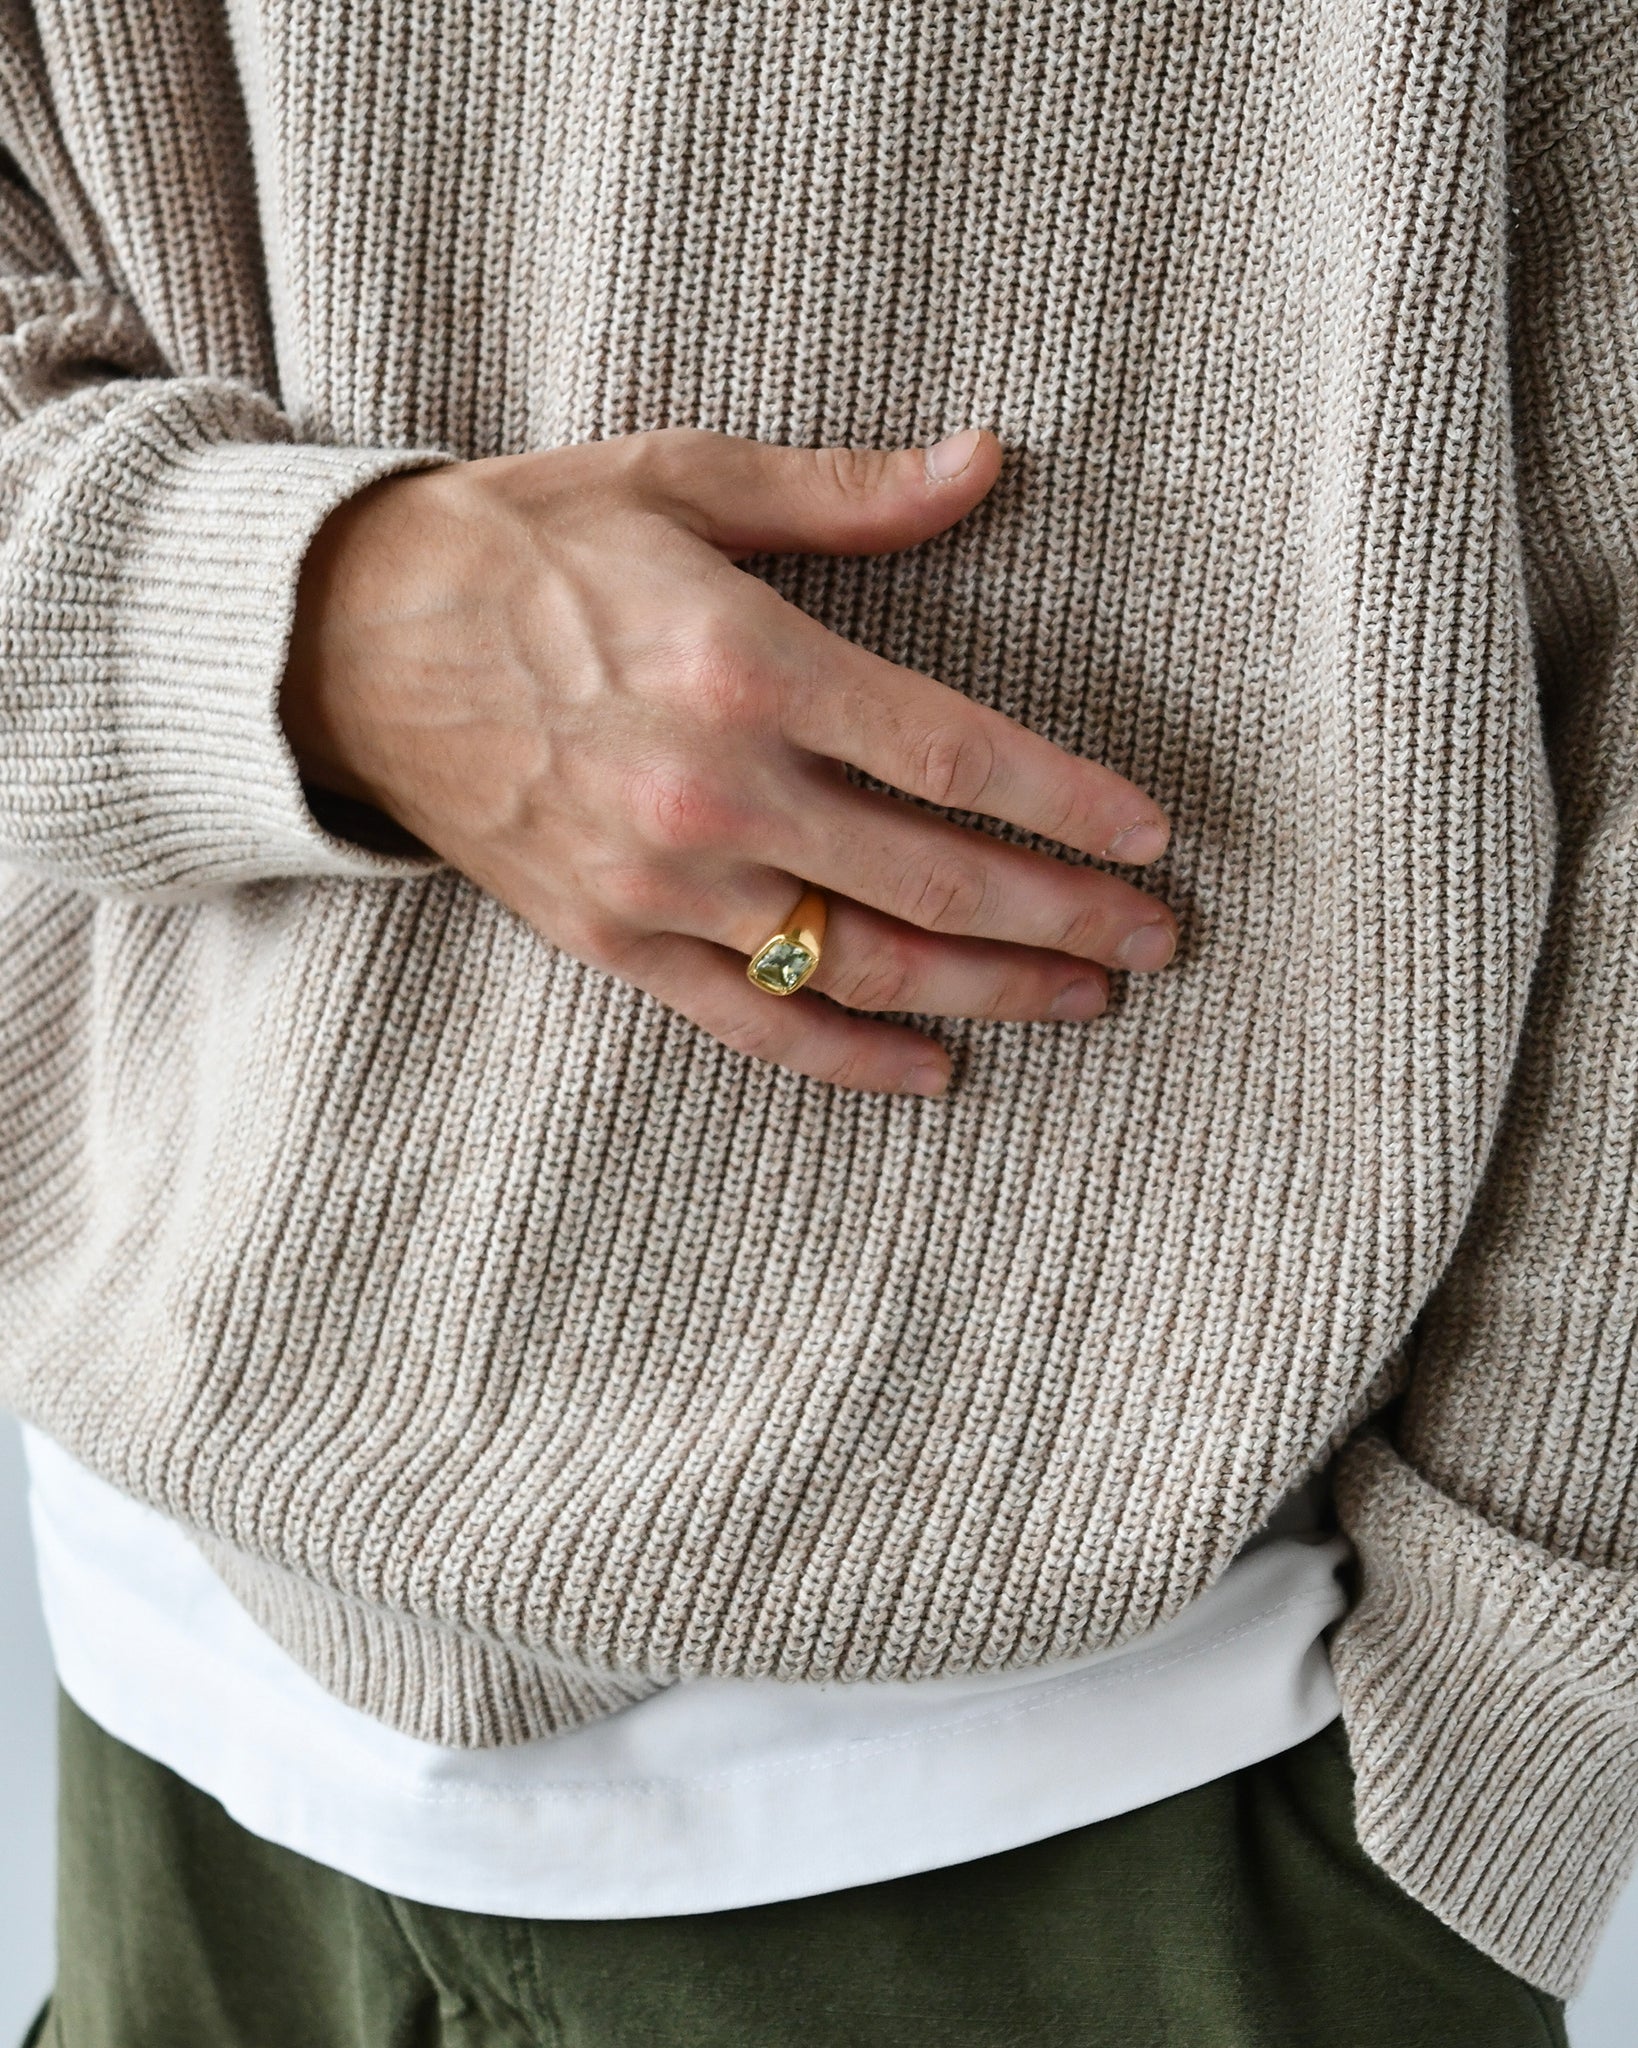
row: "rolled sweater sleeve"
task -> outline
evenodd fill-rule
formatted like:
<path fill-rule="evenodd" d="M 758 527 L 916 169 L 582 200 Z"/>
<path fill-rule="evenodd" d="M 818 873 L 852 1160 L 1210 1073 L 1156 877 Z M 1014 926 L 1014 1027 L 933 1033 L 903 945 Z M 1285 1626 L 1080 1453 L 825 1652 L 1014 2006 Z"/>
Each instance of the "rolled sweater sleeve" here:
<path fill-rule="evenodd" d="M 421 871 L 429 859 L 384 853 L 324 829 L 310 807 L 277 716 L 300 565 L 312 536 L 334 506 L 379 477 L 442 460 L 437 451 L 335 448 L 302 440 L 270 396 L 232 377 L 170 375 L 136 308 L 108 281 L 77 274 L 43 206 L 18 177 L 0 177 L 0 858 L 90 889 L 173 897 L 274 877 L 388 877 Z"/>
<path fill-rule="evenodd" d="M 1520 48 L 1520 106 L 1514 134 L 1512 324 L 1518 503 L 1559 832 L 1555 890 L 1512 1093 L 1481 1194 L 1455 1261 L 1417 1326 L 1409 1388 L 1392 1426 L 1357 1443 L 1340 1470 L 1339 1504 L 1361 1559 L 1361 1597 L 1333 1649 L 1357 1769 L 1359 1830 L 1370 1853 L 1411 1893 L 1510 1969 L 1559 1994 L 1573 1993 L 1638 1849 L 1638 832 L 1638 38 L 1623 7 L 1553 9 L 1549 28 Z"/>

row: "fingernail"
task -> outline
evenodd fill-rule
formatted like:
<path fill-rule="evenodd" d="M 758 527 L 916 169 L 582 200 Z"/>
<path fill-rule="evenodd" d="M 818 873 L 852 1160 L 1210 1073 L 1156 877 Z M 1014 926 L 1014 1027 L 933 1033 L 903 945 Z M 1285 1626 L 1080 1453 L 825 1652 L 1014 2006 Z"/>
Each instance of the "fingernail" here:
<path fill-rule="evenodd" d="M 1144 973 L 1156 971 L 1167 964 L 1175 951 L 1175 938 L 1169 926 L 1163 923 L 1155 922 L 1140 927 L 1130 933 L 1117 949 L 1116 963 L 1129 971 Z"/>
<path fill-rule="evenodd" d="M 946 438 L 926 449 L 924 453 L 925 474 L 929 482 L 944 482 L 958 477 L 970 463 L 980 442 L 981 432 L 976 428 L 968 428 Z"/>
<path fill-rule="evenodd" d="M 920 1096 L 935 1097 L 944 1094 L 947 1086 L 949 1070 L 940 1064 L 926 1063 L 914 1067 L 906 1078 L 909 1091 Z"/>
<path fill-rule="evenodd" d="M 1146 864 L 1158 858 L 1168 845 L 1169 829 L 1163 821 L 1141 821 L 1125 828 L 1117 834 L 1104 851 L 1104 857 L 1127 864 Z"/>
<path fill-rule="evenodd" d="M 1101 981 L 1086 977 L 1066 985 L 1053 1000 L 1049 1009 L 1049 1017 L 1057 1021 L 1088 1021 L 1102 1014 L 1106 1006 L 1106 994 Z"/>

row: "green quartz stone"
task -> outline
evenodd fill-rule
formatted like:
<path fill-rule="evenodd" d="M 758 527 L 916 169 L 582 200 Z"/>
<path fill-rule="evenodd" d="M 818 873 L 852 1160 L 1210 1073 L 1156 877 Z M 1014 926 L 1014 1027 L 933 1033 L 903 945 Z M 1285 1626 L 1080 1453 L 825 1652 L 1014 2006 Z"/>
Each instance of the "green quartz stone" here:
<path fill-rule="evenodd" d="M 815 963 L 815 955 L 803 946 L 782 938 L 771 942 L 757 954 L 751 964 L 751 976 L 762 988 L 775 993 L 788 993 L 799 987 Z"/>

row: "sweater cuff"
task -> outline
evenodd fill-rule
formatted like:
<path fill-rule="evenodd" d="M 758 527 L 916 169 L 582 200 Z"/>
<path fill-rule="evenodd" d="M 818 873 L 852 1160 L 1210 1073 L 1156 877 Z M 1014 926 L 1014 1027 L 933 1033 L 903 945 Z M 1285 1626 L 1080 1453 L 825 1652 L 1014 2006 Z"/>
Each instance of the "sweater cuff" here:
<path fill-rule="evenodd" d="M 115 667 L 159 653 L 176 686 L 175 720 L 152 736 L 162 754 L 151 763 L 144 785 L 172 792 L 164 850 L 193 887 L 285 876 L 387 878 L 416 875 L 438 864 L 406 839 L 402 852 L 387 852 L 394 836 L 384 822 L 377 845 L 326 828 L 311 805 L 280 720 L 278 704 L 303 560 L 318 527 L 339 504 L 379 478 L 445 459 L 429 452 L 351 450 L 289 442 L 226 442 L 191 451 L 171 462 L 146 501 L 140 526 L 127 547 L 114 617 Z M 328 807 L 324 816 L 339 821 L 343 807 Z"/>
<path fill-rule="evenodd" d="M 1356 1768 L 1357 1824 L 1363 1847 L 1402 1888 L 1487 1955 L 1550 1994 L 1573 1997 L 1638 1850 L 1638 1576 L 1568 1561 L 1503 1530 L 1429 1485 L 1374 1433 L 1355 1443 L 1338 1472 L 1338 1506 L 1362 1564 L 1362 1597 L 1334 1640 L 1333 1662 Z"/>
<path fill-rule="evenodd" d="M 419 875 L 438 865 L 433 855 L 374 815 L 310 804 L 278 713 L 301 562 L 317 529 L 337 505 L 380 477 L 449 460 L 437 451 L 343 449 L 294 441 L 272 405 L 245 389 L 181 382 L 120 392 L 104 417 L 65 442 L 63 471 L 35 494 L 43 518 L 12 538 L 6 613 L 12 624 L 14 719 L 26 743 L 28 774 L 8 805 L 16 857 L 88 886 L 184 896 L 256 880 L 292 877 L 388 878 Z"/>

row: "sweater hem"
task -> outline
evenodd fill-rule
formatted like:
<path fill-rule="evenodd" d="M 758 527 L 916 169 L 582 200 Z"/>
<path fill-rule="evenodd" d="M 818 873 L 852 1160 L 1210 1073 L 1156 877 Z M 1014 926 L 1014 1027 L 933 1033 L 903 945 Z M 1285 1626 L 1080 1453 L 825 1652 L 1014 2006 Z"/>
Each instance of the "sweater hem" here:
<path fill-rule="evenodd" d="M 499 1747 L 563 1734 L 625 1708 L 663 1689 L 659 1682 L 595 1672 L 583 1666 L 370 1603 L 302 1577 L 218 1539 L 195 1534 L 203 1555 L 252 1619 L 321 1684 L 344 1703 L 419 1741 L 464 1749 Z"/>

